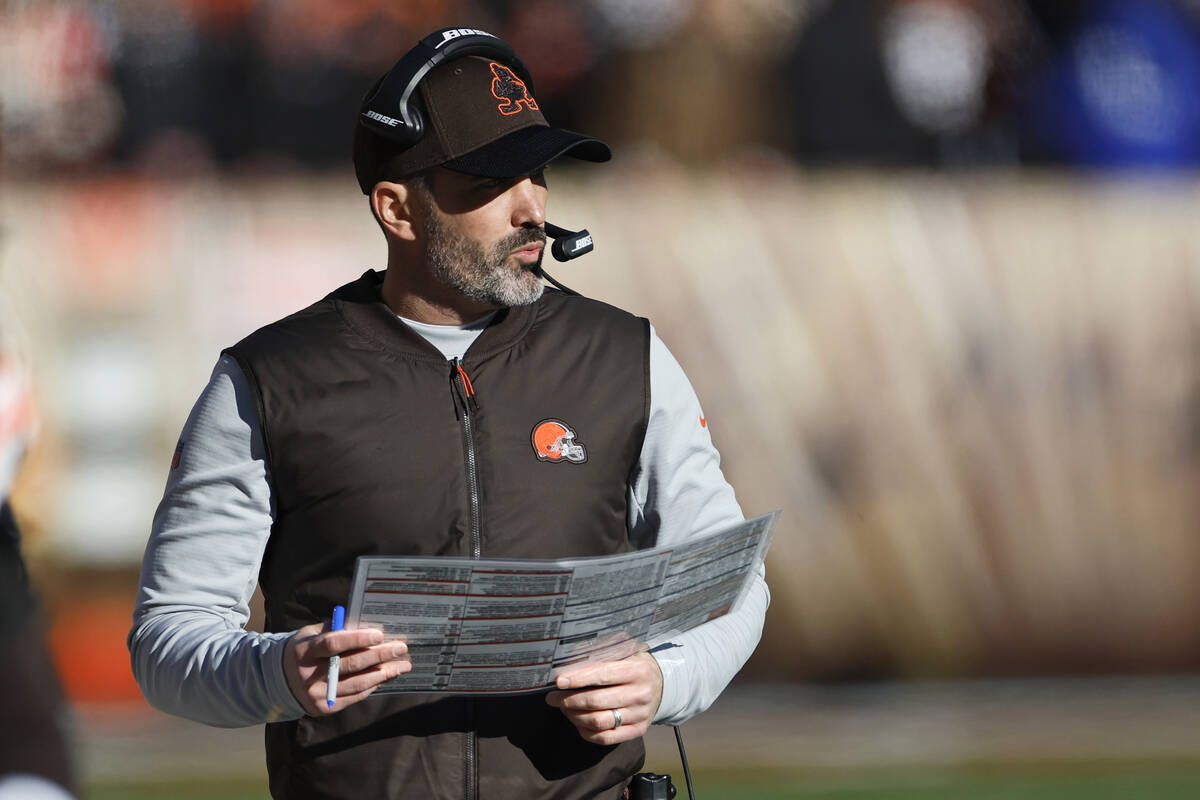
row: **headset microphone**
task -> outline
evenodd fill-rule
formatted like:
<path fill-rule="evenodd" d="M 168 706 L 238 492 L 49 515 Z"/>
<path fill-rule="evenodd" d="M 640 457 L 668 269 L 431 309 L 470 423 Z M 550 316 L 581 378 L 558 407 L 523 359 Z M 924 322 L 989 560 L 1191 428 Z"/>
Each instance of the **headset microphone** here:
<path fill-rule="evenodd" d="M 563 262 L 580 256 L 592 251 L 594 246 L 592 237 L 586 229 L 574 232 L 546 222 L 544 226 L 545 231 L 548 236 L 555 239 L 551 252 L 558 261 Z"/>
<path fill-rule="evenodd" d="M 575 258 L 592 251 L 594 247 L 592 236 L 586 229 L 576 232 L 545 222 L 544 229 L 547 236 L 555 240 L 551 248 L 551 252 L 558 261 L 563 262 Z M 579 293 L 560 283 L 547 273 L 539 266 L 538 273 L 550 283 L 565 293 L 571 295 L 578 295 Z"/>

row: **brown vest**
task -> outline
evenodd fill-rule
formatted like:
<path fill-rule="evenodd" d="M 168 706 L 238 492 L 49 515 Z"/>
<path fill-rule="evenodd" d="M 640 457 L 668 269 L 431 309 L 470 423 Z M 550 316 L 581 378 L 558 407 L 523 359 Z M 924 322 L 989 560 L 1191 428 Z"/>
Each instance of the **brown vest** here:
<path fill-rule="evenodd" d="M 627 488 L 641 449 L 649 412 L 649 323 L 603 303 L 549 291 L 537 304 L 501 311 L 465 354 L 462 366 L 476 394 L 468 399 L 463 377 L 436 349 L 398 320 L 378 295 L 381 275 L 370 272 L 306 309 L 261 329 L 229 349 L 253 387 L 263 431 L 275 505 L 275 520 L 260 573 L 269 631 L 285 631 L 329 618 L 334 604 L 345 603 L 358 555 L 435 555 L 477 557 L 562 558 L 627 552 Z M 615 797 L 644 760 L 641 740 L 610 747 L 588 744 L 541 693 L 511 698 L 400 696 L 371 698 L 330 717 L 269 724 L 266 734 L 271 793 L 278 798 L 564 798 Z M 537 425 L 547 419 L 564 423 L 576 433 L 574 458 L 538 458 Z"/>

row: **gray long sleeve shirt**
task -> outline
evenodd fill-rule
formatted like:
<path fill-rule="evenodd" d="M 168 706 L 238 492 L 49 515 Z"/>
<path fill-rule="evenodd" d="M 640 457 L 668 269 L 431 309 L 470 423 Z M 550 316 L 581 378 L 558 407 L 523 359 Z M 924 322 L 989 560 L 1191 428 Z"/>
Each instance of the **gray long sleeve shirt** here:
<path fill-rule="evenodd" d="M 281 662 L 289 632 L 263 634 L 245 630 L 251 600 L 274 517 L 271 482 L 251 387 L 234 360 L 222 357 L 185 423 L 177 456 L 147 544 L 129 644 L 134 675 L 150 703 L 161 710 L 213 725 L 231 727 L 300 718 L 305 712 L 288 687 Z M 743 518 L 732 489 L 725 480 L 698 399 L 680 366 L 652 329 L 650 355 L 651 412 L 638 466 L 629 486 L 629 536 L 636 547 L 673 544 Z M 655 723 L 678 724 L 709 707 L 747 659 L 759 640 L 770 595 L 761 572 L 744 602 L 734 612 L 675 638 L 674 647 L 654 653 L 663 674 L 664 690 Z M 460 357 L 487 323 L 488 318 L 466 326 L 436 326 L 404 321 L 449 357 Z"/>

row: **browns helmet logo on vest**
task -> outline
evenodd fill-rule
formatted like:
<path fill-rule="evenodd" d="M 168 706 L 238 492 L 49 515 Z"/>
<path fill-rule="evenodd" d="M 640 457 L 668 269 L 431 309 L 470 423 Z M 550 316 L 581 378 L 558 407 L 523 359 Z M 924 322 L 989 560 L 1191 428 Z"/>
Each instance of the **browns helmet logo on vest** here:
<path fill-rule="evenodd" d="M 546 419 L 534 426 L 531 436 L 531 442 L 538 460 L 559 463 L 565 462 L 580 463 L 587 461 L 587 452 L 582 443 L 576 441 L 576 432 L 565 423 L 555 419 Z"/>
<path fill-rule="evenodd" d="M 510 68 L 496 62 L 490 62 L 490 67 L 494 77 L 491 84 L 491 92 L 495 98 L 502 101 L 497 107 L 501 114 L 508 116 L 521 112 L 523 103 L 530 111 L 539 110 L 539 106 L 529 93 L 526 84 L 518 78 Z"/>

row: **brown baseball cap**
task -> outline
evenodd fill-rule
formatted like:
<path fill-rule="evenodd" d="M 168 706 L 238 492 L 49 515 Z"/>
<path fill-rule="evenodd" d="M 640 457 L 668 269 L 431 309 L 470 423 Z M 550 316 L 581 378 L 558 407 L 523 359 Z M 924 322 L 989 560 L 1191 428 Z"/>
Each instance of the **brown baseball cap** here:
<path fill-rule="evenodd" d="M 528 86 L 512 69 L 494 58 L 471 55 L 444 62 L 430 71 L 418 84 L 416 101 L 425 121 L 422 138 L 406 149 L 371 131 L 362 117 L 387 124 L 387 117 L 367 107 L 379 84 L 372 88 L 360 110 L 360 123 L 356 129 L 354 156 L 356 175 L 363 193 L 369 193 L 377 181 L 408 176 L 437 165 L 474 175 L 501 178 L 531 174 L 563 154 L 596 163 L 611 159 L 611 150 L 603 141 L 549 125 Z"/>

